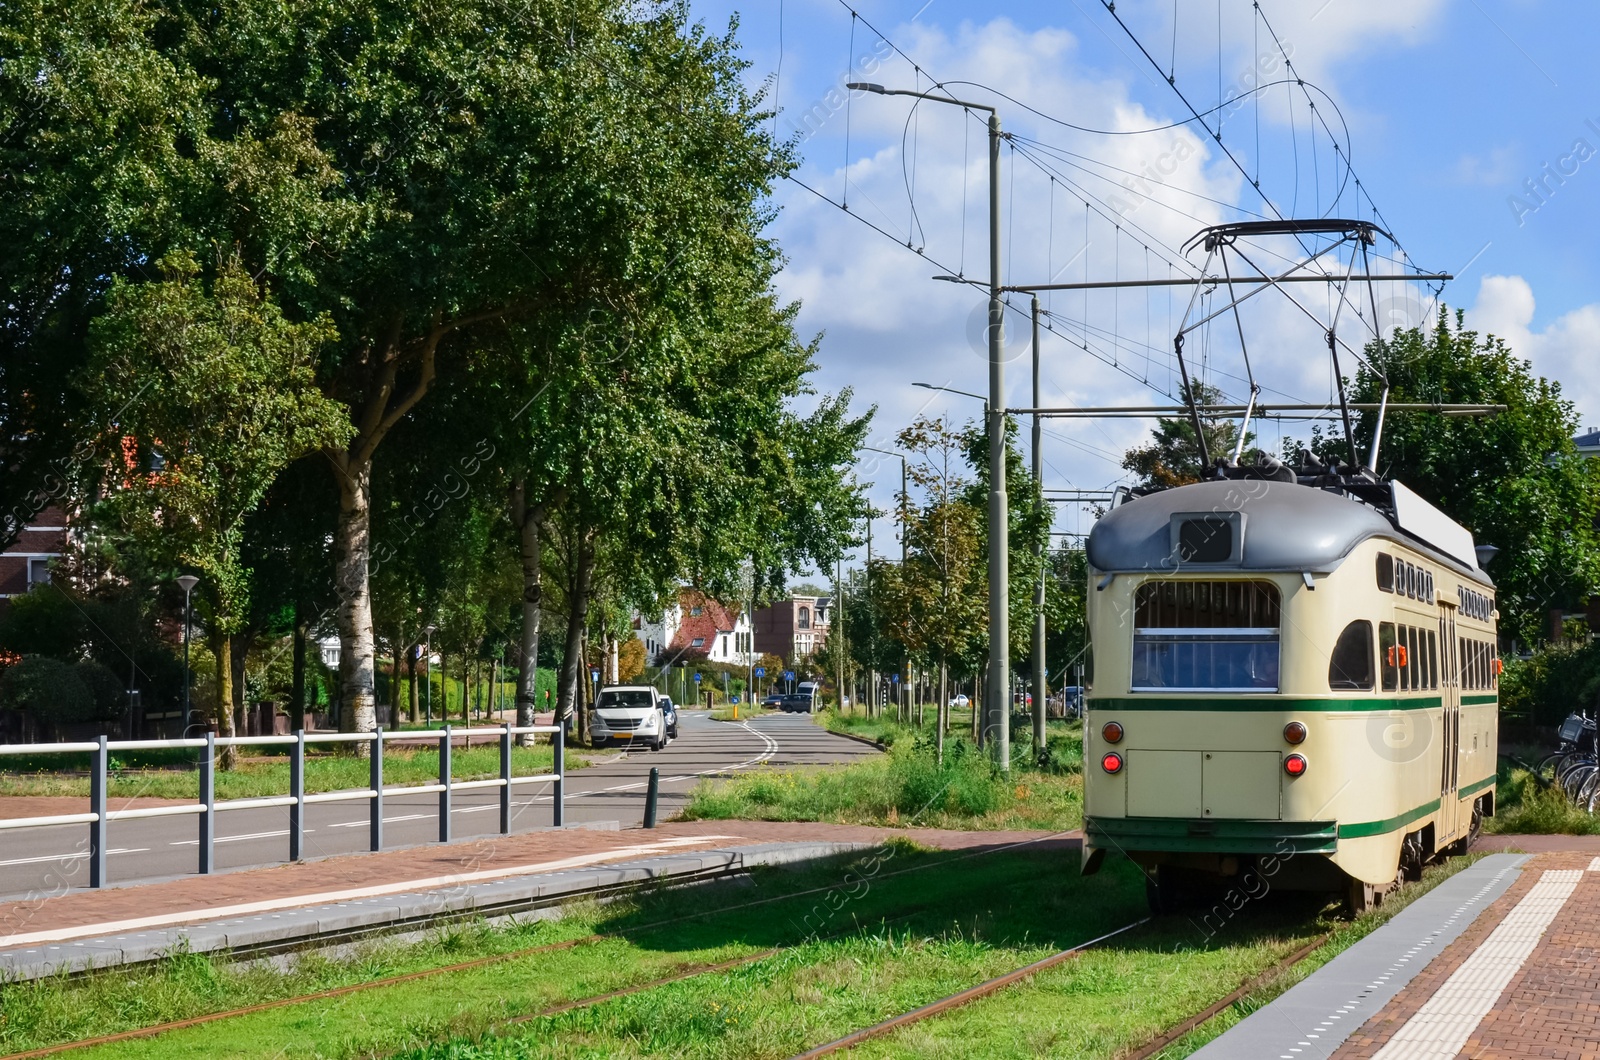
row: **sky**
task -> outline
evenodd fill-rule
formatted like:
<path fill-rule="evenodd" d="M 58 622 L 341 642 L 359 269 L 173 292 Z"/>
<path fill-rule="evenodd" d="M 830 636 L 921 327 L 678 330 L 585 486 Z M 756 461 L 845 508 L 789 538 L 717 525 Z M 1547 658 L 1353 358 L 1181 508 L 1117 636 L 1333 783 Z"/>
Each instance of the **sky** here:
<path fill-rule="evenodd" d="M 1259 0 L 1127 0 L 1110 12 L 1097 0 L 690 0 L 694 16 L 721 33 L 733 18 L 749 85 L 765 90 L 776 136 L 793 144 L 799 169 L 776 188 L 774 235 L 787 256 L 779 293 L 801 302 L 800 331 L 821 336 L 815 385 L 824 392 L 853 388 L 857 406 L 877 405 L 872 445 L 892 450 L 896 433 L 920 414 L 964 422 L 982 412 L 977 399 L 913 387 L 918 382 L 986 392 L 987 148 L 983 116 L 952 106 L 844 90 L 850 80 L 931 91 L 997 107 L 1008 139 L 1000 157 L 1002 277 L 1010 285 L 1198 276 L 1207 255 L 1183 247 L 1204 226 L 1272 217 L 1355 217 L 1395 236 L 1368 249 L 1372 273 L 1452 273 L 1446 285 L 1386 282 L 1356 291 L 1338 314 L 1347 376 L 1375 320 L 1392 327 L 1430 319 L 1440 304 L 1466 311 L 1468 326 L 1500 336 L 1575 402 L 1585 428 L 1600 423 L 1600 65 L 1593 60 L 1600 8 L 1571 0 Z M 1042 294 L 1048 330 L 1040 344 L 1041 401 L 1046 407 L 1171 404 L 1178 390 L 1172 343 L 1193 287 Z M 1338 301 L 1323 283 L 1294 288 L 1299 307 L 1272 290 L 1185 336 L 1193 371 L 1241 403 L 1254 379 L 1265 401 L 1327 403 L 1335 386 L 1323 330 Z M 1151 426 L 1137 419 L 1051 420 L 1042 449 L 1046 489 L 1103 490 L 1128 480 L 1119 459 Z M 1032 406 L 1027 297 L 1016 295 L 1006 325 L 1008 407 Z M 900 463 L 866 452 L 858 469 L 878 509 L 893 508 Z M 1240 245 L 1249 262 L 1284 270 L 1306 253 L 1283 237 Z M 1266 448 L 1306 434 L 1307 423 L 1267 422 L 1257 436 Z M 1062 505 L 1057 530 L 1086 531 L 1092 515 Z M 1226 306 L 1214 293 L 1195 299 L 1196 317 Z M 878 549 L 895 548 L 888 519 L 877 526 Z M 1338 248 L 1327 258 L 1343 269 L 1351 259 Z M 953 272 L 977 285 L 936 281 Z"/>

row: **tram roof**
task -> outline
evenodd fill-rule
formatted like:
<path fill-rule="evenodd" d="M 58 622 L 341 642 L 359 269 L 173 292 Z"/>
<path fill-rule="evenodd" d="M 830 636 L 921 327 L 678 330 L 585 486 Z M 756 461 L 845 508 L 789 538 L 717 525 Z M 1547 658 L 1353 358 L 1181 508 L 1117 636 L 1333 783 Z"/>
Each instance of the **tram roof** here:
<path fill-rule="evenodd" d="M 1289 482 L 1236 480 L 1195 483 L 1150 494 L 1121 503 L 1097 521 L 1087 540 L 1088 561 L 1097 571 L 1112 572 L 1236 569 L 1264 571 L 1301 571 L 1321 573 L 1333 571 L 1357 545 L 1371 538 L 1391 539 L 1435 560 L 1463 577 L 1488 587 L 1494 584 L 1484 571 L 1451 556 L 1398 526 L 1392 514 L 1346 493 Z M 1243 537 L 1230 561 L 1221 563 L 1183 562 L 1178 557 L 1175 527 L 1183 516 L 1215 516 L 1238 512 Z"/>

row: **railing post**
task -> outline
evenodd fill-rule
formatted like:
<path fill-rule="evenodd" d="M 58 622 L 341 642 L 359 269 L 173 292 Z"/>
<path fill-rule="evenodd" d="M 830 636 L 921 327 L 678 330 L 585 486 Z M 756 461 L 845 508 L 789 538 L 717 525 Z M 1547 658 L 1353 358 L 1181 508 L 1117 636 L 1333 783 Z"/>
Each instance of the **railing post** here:
<path fill-rule="evenodd" d="M 553 737 L 553 752 L 555 780 L 553 784 L 554 789 L 553 808 L 553 826 L 559 828 L 564 826 L 564 755 L 565 727 L 558 718 L 556 731 Z"/>
<path fill-rule="evenodd" d="M 439 842 L 444 843 L 449 842 L 451 837 L 451 726 L 447 723 L 440 738 L 439 763 L 440 783 L 443 789 L 439 794 Z"/>
<path fill-rule="evenodd" d="M 205 737 L 206 742 L 199 768 L 199 800 L 203 808 L 198 816 L 198 873 L 203 874 L 212 874 L 215 834 L 215 796 L 214 789 L 215 733 L 208 730 Z"/>
<path fill-rule="evenodd" d="M 90 800 L 90 812 L 97 816 L 90 824 L 89 858 L 90 864 L 90 874 L 89 887 L 102 888 L 106 883 L 107 829 L 107 777 L 108 765 L 107 736 L 99 735 L 97 749 L 91 753 Z"/>
<path fill-rule="evenodd" d="M 295 731 L 296 741 L 291 752 L 290 771 L 290 794 L 294 801 L 289 808 L 289 860 L 302 861 L 305 817 L 305 785 L 304 780 L 305 758 L 305 732 L 303 728 Z"/>
<path fill-rule="evenodd" d="M 374 792 L 371 802 L 371 812 L 369 833 L 370 841 L 370 850 L 376 852 L 382 849 L 383 815 L 383 751 L 382 728 L 379 724 L 372 733 L 373 745 L 370 757 L 370 785 Z"/>
<path fill-rule="evenodd" d="M 500 792 L 500 832 L 504 835 L 510 834 L 511 827 L 512 736 L 510 723 L 504 723 L 500 745 L 500 776 L 503 783 Z"/>

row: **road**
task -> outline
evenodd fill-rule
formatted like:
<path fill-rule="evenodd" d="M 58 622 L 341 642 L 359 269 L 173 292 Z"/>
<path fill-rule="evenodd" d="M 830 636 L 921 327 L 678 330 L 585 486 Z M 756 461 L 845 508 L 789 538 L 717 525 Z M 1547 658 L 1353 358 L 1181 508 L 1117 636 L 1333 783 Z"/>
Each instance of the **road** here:
<path fill-rule="evenodd" d="M 566 776 L 565 814 L 568 825 L 614 821 L 626 828 L 641 824 L 650 767 L 661 769 L 659 813 L 663 821 L 684 805 L 688 791 L 703 778 L 757 767 L 845 762 L 876 753 L 869 746 L 825 732 L 804 714 L 776 714 L 741 723 L 713 722 L 705 712 L 682 711 L 679 737 L 660 752 L 628 751 Z M 0 861 L 0 897 L 11 899 L 49 894 L 88 885 L 87 826 L 73 825 L 7 831 Z M 196 817 L 165 817 L 109 823 L 108 879 L 113 884 L 169 878 L 196 871 L 198 847 Z M 287 859 L 288 811 L 284 806 L 217 813 L 215 863 L 219 871 L 277 863 Z M 316 858 L 368 850 L 369 803 L 353 801 L 306 806 L 305 857 Z M 384 807 L 384 849 L 438 842 L 438 795 L 386 796 Z M 491 789 L 453 794 L 452 841 L 498 834 L 498 791 Z M 523 832 L 551 826 L 552 799 L 548 785 L 528 785 L 513 795 L 512 831 Z"/>

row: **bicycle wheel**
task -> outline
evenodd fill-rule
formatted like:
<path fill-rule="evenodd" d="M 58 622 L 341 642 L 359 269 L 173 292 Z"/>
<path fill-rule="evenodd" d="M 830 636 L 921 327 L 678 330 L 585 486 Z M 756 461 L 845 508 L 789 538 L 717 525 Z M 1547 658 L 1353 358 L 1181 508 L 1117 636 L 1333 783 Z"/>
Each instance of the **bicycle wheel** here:
<path fill-rule="evenodd" d="M 1566 771 L 1563 779 L 1562 788 L 1570 801 L 1578 802 L 1579 791 L 1590 780 L 1597 768 L 1594 762 L 1588 761 Z"/>
<path fill-rule="evenodd" d="M 1538 761 L 1531 771 L 1544 787 L 1554 782 L 1560 767 L 1570 752 L 1562 749 L 1547 755 Z"/>

